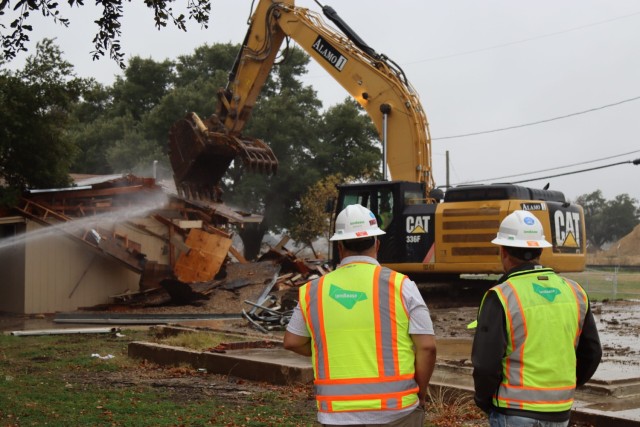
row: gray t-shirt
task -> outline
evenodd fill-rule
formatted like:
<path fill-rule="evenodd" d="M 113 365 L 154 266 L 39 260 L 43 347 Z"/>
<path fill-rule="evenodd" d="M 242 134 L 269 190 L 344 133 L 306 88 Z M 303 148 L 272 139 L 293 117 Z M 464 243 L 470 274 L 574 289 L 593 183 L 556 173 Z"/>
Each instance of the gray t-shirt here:
<path fill-rule="evenodd" d="M 434 335 L 434 331 L 428 308 L 421 295 L 415 283 L 407 278 L 405 278 L 402 285 L 402 297 L 409 316 L 409 334 L 417 334 Z M 318 421 L 322 424 L 333 424 L 337 425 L 354 424 L 385 424 L 399 419 L 413 411 L 417 404 L 402 410 L 378 411 L 338 412 L 332 413 L 318 412 Z M 301 336 L 310 337 L 299 304 L 295 308 L 287 328 L 288 332 Z M 343 258 L 340 266 L 354 262 L 367 263 L 379 265 L 375 258 L 361 256 Z"/>

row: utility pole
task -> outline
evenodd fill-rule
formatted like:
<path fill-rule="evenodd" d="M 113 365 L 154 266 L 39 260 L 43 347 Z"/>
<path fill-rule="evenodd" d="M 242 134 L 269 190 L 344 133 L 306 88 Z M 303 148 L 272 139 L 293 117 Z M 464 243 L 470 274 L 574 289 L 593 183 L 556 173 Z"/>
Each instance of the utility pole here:
<path fill-rule="evenodd" d="M 449 174 L 450 169 L 449 158 L 449 152 L 450 151 L 446 150 L 446 188 L 448 189 L 450 186 L 450 172 Z"/>

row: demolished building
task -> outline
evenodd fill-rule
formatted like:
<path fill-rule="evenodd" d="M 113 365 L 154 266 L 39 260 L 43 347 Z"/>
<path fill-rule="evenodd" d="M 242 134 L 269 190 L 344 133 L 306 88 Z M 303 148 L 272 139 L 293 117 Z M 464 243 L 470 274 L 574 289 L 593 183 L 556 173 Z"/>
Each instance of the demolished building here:
<path fill-rule="evenodd" d="M 211 281 L 229 258 L 243 262 L 242 256 L 231 244 L 231 227 L 261 221 L 261 217 L 234 210 L 223 204 L 209 201 L 189 201 L 169 189 L 156 184 L 155 179 L 124 175 L 75 177 L 76 186 L 69 188 L 29 191 L 23 195 L 18 204 L 0 217 L 0 268 L 4 272 L 0 286 L 0 311 L 27 314 L 67 311 L 109 302 L 116 296 L 141 292 L 158 287 L 163 279 L 173 278 L 186 283 Z"/>

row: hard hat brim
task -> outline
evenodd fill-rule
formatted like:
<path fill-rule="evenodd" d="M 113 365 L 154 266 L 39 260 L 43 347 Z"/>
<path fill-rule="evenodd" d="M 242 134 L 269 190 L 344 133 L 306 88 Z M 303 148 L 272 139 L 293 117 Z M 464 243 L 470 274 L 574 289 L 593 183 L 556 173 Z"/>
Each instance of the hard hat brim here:
<path fill-rule="evenodd" d="M 354 232 L 335 234 L 328 240 L 332 241 L 352 240 L 370 237 L 386 234 L 386 232 L 380 229 L 375 230 L 371 230 Z"/>
<path fill-rule="evenodd" d="M 503 246 L 525 248 L 545 248 L 552 247 L 552 244 L 543 239 L 544 240 L 532 240 L 528 241 L 520 240 L 513 240 L 502 238 L 497 237 L 490 242 L 496 245 Z"/>

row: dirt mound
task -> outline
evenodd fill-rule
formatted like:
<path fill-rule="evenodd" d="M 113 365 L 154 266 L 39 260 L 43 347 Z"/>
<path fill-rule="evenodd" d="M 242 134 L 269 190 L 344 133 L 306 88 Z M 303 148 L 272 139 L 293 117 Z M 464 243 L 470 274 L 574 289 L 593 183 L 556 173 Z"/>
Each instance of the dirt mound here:
<path fill-rule="evenodd" d="M 587 264 L 604 265 L 640 265 L 640 223 L 627 235 L 622 238 L 618 241 L 613 243 L 608 250 L 599 252 L 588 257 Z"/>

